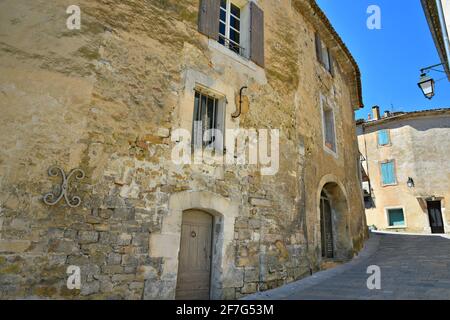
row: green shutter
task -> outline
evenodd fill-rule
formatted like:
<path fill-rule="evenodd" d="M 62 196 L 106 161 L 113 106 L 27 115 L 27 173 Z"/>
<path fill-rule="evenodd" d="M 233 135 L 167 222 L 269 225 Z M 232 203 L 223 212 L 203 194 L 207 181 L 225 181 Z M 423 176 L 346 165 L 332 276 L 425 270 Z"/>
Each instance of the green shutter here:
<path fill-rule="evenodd" d="M 378 144 L 381 146 L 388 145 L 389 143 L 389 135 L 387 130 L 382 130 L 378 131 Z"/>
<path fill-rule="evenodd" d="M 386 162 L 381 164 L 381 169 L 382 181 L 383 185 L 387 185 L 394 184 L 396 183 L 394 166 L 394 162 L 392 161 L 388 162 Z"/>
<path fill-rule="evenodd" d="M 392 227 L 399 226 L 403 226 L 405 225 L 405 221 L 404 216 L 403 209 L 390 209 L 388 210 L 389 226 Z"/>

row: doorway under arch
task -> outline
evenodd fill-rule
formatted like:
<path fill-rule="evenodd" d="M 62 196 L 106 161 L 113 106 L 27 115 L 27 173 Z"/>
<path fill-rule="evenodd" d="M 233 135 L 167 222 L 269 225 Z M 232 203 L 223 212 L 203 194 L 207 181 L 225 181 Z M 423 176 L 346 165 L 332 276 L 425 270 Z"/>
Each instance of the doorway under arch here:
<path fill-rule="evenodd" d="M 176 293 L 176 299 L 183 300 L 209 300 L 211 292 L 211 276 L 213 229 L 213 216 L 201 210 L 187 210 L 183 212 L 181 231 L 181 235 Z"/>
<path fill-rule="evenodd" d="M 321 259 L 327 259 L 346 260 L 352 258 L 353 254 L 353 245 L 351 240 L 350 223 L 349 224 L 350 213 L 345 190 L 342 184 L 333 176 L 331 177 L 324 177 L 319 189 L 318 196 L 318 216 L 320 224 L 320 237 Z"/>

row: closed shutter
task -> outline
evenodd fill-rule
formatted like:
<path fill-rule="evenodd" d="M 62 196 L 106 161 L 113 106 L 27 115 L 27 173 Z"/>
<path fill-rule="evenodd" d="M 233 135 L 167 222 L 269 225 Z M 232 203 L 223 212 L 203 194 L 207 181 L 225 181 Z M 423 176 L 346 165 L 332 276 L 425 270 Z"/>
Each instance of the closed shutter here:
<path fill-rule="evenodd" d="M 394 163 L 392 160 L 391 162 L 383 163 L 382 163 L 381 167 L 382 179 L 383 185 L 395 184 L 396 180 L 395 178 Z"/>
<path fill-rule="evenodd" d="M 257 64 L 262 67 L 264 67 L 264 12 L 253 2 L 251 2 L 250 5 L 251 18 L 250 29 L 250 39 L 251 43 L 250 48 L 250 59 Z"/>
<path fill-rule="evenodd" d="M 323 63 L 322 52 L 322 48 L 321 39 L 318 33 L 316 33 L 315 36 L 316 52 L 317 58 L 320 63 Z"/>
<path fill-rule="evenodd" d="M 391 227 L 400 226 L 404 226 L 405 224 L 404 214 L 403 209 L 390 209 L 388 210 L 389 222 L 389 226 Z"/>
<path fill-rule="evenodd" d="M 198 22 L 198 31 L 203 34 L 215 40 L 218 40 L 219 28 L 220 3 L 220 0 L 201 0 L 200 3 Z"/>
<path fill-rule="evenodd" d="M 378 132 L 378 141 L 380 146 L 388 145 L 389 143 L 389 138 L 388 131 L 386 130 L 381 130 L 379 131 Z"/>

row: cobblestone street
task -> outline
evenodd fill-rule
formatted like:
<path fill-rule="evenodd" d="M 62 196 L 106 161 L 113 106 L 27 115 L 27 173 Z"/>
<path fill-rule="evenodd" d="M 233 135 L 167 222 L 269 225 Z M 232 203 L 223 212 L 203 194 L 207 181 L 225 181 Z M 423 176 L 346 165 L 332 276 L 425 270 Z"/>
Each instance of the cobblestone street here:
<path fill-rule="evenodd" d="M 247 297 L 246 299 L 324 300 L 337 299 L 377 299 L 381 300 L 390 299 L 450 299 L 450 240 L 439 236 L 425 236 L 378 234 L 372 234 L 363 251 L 359 256 L 350 262 L 333 269 L 319 272 L 310 277 L 280 288 Z M 381 290 L 368 290 L 367 285 L 367 280 L 371 274 L 367 273 L 367 266 L 376 265 L 381 268 Z"/>

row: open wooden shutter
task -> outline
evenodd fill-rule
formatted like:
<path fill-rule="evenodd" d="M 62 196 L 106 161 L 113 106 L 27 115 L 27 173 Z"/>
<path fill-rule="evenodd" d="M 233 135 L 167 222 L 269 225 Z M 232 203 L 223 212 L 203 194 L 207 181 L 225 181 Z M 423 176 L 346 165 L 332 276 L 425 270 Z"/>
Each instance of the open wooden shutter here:
<path fill-rule="evenodd" d="M 335 75 L 334 64 L 334 58 L 331 53 L 331 52 L 328 48 L 329 64 L 329 68 L 330 68 L 329 70 L 331 74 L 334 78 Z"/>
<path fill-rule="evenodd" d="M 318 33 L 316 33 L 315 36 L 315 40 L 316 50 L 317 58 L 320 63 L 323 63 L 322 52 L 322 46 L 321 39 Z"/>
<path fill-rule="evenodd" d="M 220 1 L 221 0 L 201 0 L 200 3 L 198 22 L 198 31 L 203 34 L 215 40 L 218 40 L 219 30 Z"/>
<path fill-rule="evenodd" d="M 251 43 L 250 48 L 250 59 L 257 64 L 262 67 L 264 67 L 264 12 L 254 2 L 250 2 L 250 7 L 251 20 L 250 27 L 250 39 Z"/>

